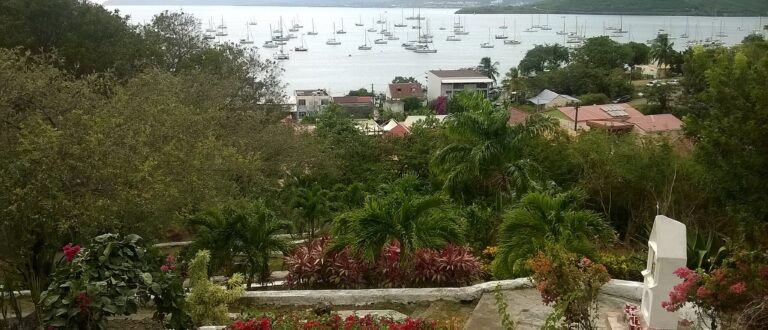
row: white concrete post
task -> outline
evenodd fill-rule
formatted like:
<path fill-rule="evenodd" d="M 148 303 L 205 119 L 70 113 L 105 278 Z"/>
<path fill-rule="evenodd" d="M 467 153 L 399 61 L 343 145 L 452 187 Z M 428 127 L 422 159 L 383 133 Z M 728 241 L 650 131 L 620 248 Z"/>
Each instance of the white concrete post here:
<path fill-rule="evenodd" d="M 674 286 L 683 281 L 672 273 L 680 267 L 686 266 L 687 255 L 686 238 L 686 225 L 665 216 L 659 215 L 655 219 L 648 243 L 649 250 L 648 254 L 647 267 L 642 273 L 644 277 L 644 288 L 641 306 L 641 311 L 647 327 L 651 329 L 677 329 L 679 317 L 677 312 L 669 312 L 661 306 L 662 301 L 669 300 L 669 294 Z"/>

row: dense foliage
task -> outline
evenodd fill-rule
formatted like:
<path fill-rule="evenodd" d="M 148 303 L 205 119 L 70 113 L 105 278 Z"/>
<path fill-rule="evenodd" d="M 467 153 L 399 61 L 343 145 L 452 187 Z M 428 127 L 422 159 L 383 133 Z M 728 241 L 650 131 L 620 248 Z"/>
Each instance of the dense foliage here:
<path fill-rule="evenodd" d="M 242 296 L 244 292 L 243 285 L 244 280 L 241 274 L 236 274 L 229 279 L 225 285 L 214 283 L 209 279 L 208 272 L 208 266 L 211 256 L 208 250 L 201 250 L 195 255 L 194 259 L 190 262 L 189 269 L 190 291 L 186 299 L 188 310 L 195 325 L 218 325 L 227 323 L 228 319 L 229 305 Z"/>
<path fill-rule="evenodd" d="M 288 315 L 275 317 L 271 316 L 261 316 L 253 319 L 245 320 L 238 320 L 229 325 L 226 329 L 233 330 L 290 330 L 313 329 L 343 330 L 352 329 L 385 329 L 408 330 L 457 330 L 461 327 L 455 324 L 433 320 L 406 318 L 400 321 L 385 317 L 367 315 L 361 316 L 351 315 L 343 318 L 337 314 L 303 317 L 296 315 Z"/>

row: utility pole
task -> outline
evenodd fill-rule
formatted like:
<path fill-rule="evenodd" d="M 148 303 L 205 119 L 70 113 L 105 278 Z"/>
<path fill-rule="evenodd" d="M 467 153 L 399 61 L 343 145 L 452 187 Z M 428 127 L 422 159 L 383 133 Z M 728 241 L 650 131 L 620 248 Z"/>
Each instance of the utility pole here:
<path fill-rule="evenodd" d="M 575 106 L 575 114 L 574 127 L 574 131 L 577 131 L 578 129 L 578 122 L 579 106 L 579 102 L 577 102 Z"/>

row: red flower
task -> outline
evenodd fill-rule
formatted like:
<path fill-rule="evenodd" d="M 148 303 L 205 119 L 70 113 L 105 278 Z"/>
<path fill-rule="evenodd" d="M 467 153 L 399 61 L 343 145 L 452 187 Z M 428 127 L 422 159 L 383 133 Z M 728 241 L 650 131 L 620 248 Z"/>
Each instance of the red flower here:
<path fill-rule="evenodd" d="M 730 286 L 729 291 L 732 293 L 737 294 L 741 294 L 745 292 L 746 292 L 746 286 L 745 282 L 741 281 Z"/>
<path fill-rule="evenodd" d="M 71 263 L 77 254 L 80 252 L 81 248 L 79 245 L 74 245 L 71 243 L 69 243 L 62 248 L 63 252 L 67 261 Z"/>
<path fill-rule="evenodd" d="M 703 286 L 702 286 L 698 288 L 696 292 L 697 297 L 701 299 L 706 299 L 711 297 L 713 293 L 712 291 Z"/>
<path fill-rule="evenodd" d="M 580 266 L 585 267 L 589 267 L 592 263 L 593 262 L 589 259 L 585 257 L 584 256 L 580 262 Z"/>
<path fill-rule="evenodd" d="M 168 255 L 166 259 L 166 262 L 170 264 L 175 263 L 175 261 L 176 259 L 174 255 Z"/>
<path fill-rule="evenodd" d="M 91 304 L 91 301 L 89 297 L 86 292 L 81 292 L 76 300 L 80 309 L 80 311 L 84 313 L 87 312 L 88 308 Z"/>
<path fill-rule="evenodd" d="M 160 268 L 161 272 L 165 272 L 169 271 L 170 267 L 167 265 L 162 265 Z"/>

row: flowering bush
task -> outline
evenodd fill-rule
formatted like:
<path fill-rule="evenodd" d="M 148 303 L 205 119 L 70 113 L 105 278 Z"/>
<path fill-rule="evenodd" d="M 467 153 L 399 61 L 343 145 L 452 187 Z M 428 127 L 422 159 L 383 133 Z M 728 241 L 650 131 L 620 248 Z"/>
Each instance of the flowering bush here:
<path fill-rule="evenodd" d="M 549 246 L 545 252 L 540 251 L 533 258 L 528 261 L 528 265 L 533 272 L 532 279 L 541 295 L 543 302 L 547 305 L 553 305 L 555 311 L 547 319 L 547 327 L 566 328 L 593 329 L 596 325 L 595 314 L 597 310 L 597 297 L 602 286 L 610 280 L 607 270 L 603 265 L 596 263 L 585 257 L 579 258 L 575 255 L 558 246 Z"/>
<path fill-rule="evenodd" d="M 732 268 L 725 266 L 718 267 L 708 273 L 701 269 L 692 270 L 682 266 L 673 273 L 683 280 L 680 284 L 674 286 L 669 295 L 669 300 L 662 302 L 662 307 L 669 311 L 677 311 L 687 303 L 692 303 L 697 307 L 697 311 L 700 321 L 704 315 L 711 320 L 710 328 L 715 329 L 720 325 L 726 325 L 736 321 L 737 315 L 759 292 L 760 287 L 759 283 L 766 280 L 768 276 L 760 280 L 762 276 L 754 277 L 750 276 L 753 272 L 748 265 L 744 264 L 739 267 Z M 754 291 L 748 295 L 747 290 Z M 747 281 L 751 282 L 749 287 Z"/>
<path fill-rule="evenodd" d="M 407 318 L 402 321 L 396 321 L 390 318 L 367 315 L 363 317 L 351 315 L 343 319 L 337 314 L 307 319 L 290 315 L 286 315 L 278 317 L 262 317 L 252 320 L 238 320 L 229 325 L 226 329 L 235 330 L 308 330 L 312 329 L 333 330 L 349 330 L 353 329 L 366 330 L 377 330 L 381 329 L 398 330 L 459 330 L 461 326 L 452 322 L 440 322 L 429 320 Z"/>
<path fill-rule="evenodd" d="M 367 287 L 374 283 L 378 287 L 429 286 L 459 286 L 471 284 L 479 279 L 482 274 L 480 262 L 473 256 L 468 248 L 454 245 L 449 245 L 440 250 L 426 249 L 418 249 L 411 260 L 401 260 L 400 244 L 396 240 L 385 245 L 375 263 L 371 264 L 352 253 L 349 248 L 338 250 L 330 250 L 330 238 L 324 237 L 305 245 L 300 246 L 285 258 L 284 264 L 289 272 L 286 281 L 291 288 L 358 288 Z"/>
<path fill-rule="evenodd" d="M 115 315 L 127 315 L 137 312 L 138 306 L 153 299 L 157 307 L 156 318 L 165 322 L 167 326 L 179 329 L 183 329 L 191 324 L 189 317 L 183 310 L 183 292 L 180 279 L 170 272 L 166 273 L 160 271 L 159 258 L 156 263 L 138 243 L 142 239 L 136 235 L 128 235 L 122 238 L 113 234 L 106 234 L 94 238 L 86 249 L 70 243 L 63 247 L 65 262 L 61 263 L 52 278 L 49 287 L 41 294 L 40 303 L 42 310 L 41 319 L 46 329 L 106 329 L 107 317 Z"/>

